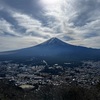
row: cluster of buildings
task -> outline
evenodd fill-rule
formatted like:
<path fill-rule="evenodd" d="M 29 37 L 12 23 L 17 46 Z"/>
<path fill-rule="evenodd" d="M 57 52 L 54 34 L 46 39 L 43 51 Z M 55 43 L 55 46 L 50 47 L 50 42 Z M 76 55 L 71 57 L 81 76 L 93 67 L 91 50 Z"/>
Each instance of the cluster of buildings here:
<path fill-rule="evenodd" d="M 52 66 L 43 65 L 37 66 L 28 65 L 15 63 L 12 63 L 8 61 L 3 61 L 5 62 L 0 62 L 0 79 L 5 78 L 10 80 L 8 81 L 14 81 L 16 85 L 21 87 L 24 88 L 32 88 L 37 86 L 37 88 L 42 85 L 51 84 L 55 85 L 59 85 L 63 83 L 68 84 L 73 84 L 83 86 L 89 86 L 97 84 L 100 80 L 100 62 L 83 62 L 83 64 L 76 67 L 67 67 L 67 63 L 65 67 L 61 66 L 58 66 L 60 65 L 56 64 Z"/>

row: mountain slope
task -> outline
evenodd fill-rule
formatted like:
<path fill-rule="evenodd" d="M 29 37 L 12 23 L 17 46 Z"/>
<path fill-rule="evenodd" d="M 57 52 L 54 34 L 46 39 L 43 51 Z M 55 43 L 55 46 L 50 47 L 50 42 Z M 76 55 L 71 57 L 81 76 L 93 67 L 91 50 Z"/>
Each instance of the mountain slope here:
<path fill-rule="evenodd" d="M 41 44 L 28 48 L 18 50 L 7 52 L 0 53 L 0 60 L 19 60 L 24 61 L 32 59 L 31 60 L 31 61 L 37 64 L 44 60 L 48 62 L 49 64 L 58 63 L 60 64 L 71 61 L 75 61 L 90 60 L 100 60 L 100 50 L 98 49 L 93 49 L 79 46 L 75 46 L 70 44 L 68 44 L 56 38 L 52 38 L 47 41 Z"/>

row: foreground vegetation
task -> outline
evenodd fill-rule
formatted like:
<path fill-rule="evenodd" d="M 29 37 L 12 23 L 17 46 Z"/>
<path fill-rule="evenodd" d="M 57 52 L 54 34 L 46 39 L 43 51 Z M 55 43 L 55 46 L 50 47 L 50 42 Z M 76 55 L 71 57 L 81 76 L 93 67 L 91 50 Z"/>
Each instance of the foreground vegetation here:
<path fill-rule="evenodd" d="M 0 100 L 100 100 L 100 84 L 98 83 L 97 85 L 93 86 L 89 87 L 91 88 L 86 87 L 88 88 L 77 86 L 79 85 L 73 85 L 75 84 L 70 85 L 62 84 L 58 86 L 50 85 L 46 85 L 41 87 L 37 90 L 32 90 L 34 89 L 28 90 L 24 90 L 14 85 L 14 83 L 7 80 L 0 80 Z"/>

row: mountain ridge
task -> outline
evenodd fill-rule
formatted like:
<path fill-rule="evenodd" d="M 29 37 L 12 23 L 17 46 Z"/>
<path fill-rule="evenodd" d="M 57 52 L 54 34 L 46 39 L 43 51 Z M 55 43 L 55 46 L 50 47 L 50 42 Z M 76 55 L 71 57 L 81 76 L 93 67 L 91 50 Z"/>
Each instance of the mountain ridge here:
<path fill-rule="evenodd" d="M 7 52 L 3 52 L 2 56 L 1 54 L 0 56 L 0 60 L 4 60 L 11 59 L 9 60 L 14 60 L 18 59 L 16 60 L 26 61 L 26 59 L 30 59 L 34 58 L 33 60 L 34 64 L 35 62 L 39 62 L 39 63 L 44 60 L 48 62 L 49 63 L 63 63 L 71 61 L 76 61 L 91 60 L 100 60 L 100 51 L 99 49 L 95 49 L 79 46 L 72 45 L 64 42 L 57 38 L 52 38 L 42 43 L 35 46 L 34 46 L 27 48 L 11 51 Z"/>

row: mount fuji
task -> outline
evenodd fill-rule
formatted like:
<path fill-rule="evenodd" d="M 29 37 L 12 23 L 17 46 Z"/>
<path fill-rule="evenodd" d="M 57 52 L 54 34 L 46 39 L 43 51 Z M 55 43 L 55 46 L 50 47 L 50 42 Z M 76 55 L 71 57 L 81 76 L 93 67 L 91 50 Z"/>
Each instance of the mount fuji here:
<path fill-rule="evenodd" d="M 16 50 L 5 52 L 1 52 L 0 55 L 0 60 L 8 60 L 24 62 L 34 63 L 35 65 L 40 64 L 42 64 L 44 60 L 45 61 L 49 64 L 62 64 L 66 62 L 78 61 L 95 60 L 100 60 L 100 49 L 96 49 L 88 48 L 85 47 L 72 45 L 64 42 L 57 38 L 52 38 L 48 40 L 47 41 L 35 46 L 31 47 L 18 50 Z"/>

